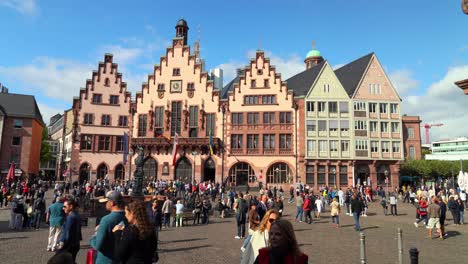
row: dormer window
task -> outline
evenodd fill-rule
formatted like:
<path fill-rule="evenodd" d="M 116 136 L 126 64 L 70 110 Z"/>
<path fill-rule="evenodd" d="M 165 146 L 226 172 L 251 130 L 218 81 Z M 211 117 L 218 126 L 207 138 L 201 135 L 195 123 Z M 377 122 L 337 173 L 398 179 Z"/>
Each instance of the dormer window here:
<path fill-rule="evenodd" d="M 173 76 L 180 76 L 180 68 L 173 68 Z"/>
<path fill-rule="evenodd" d="M 324 84 L 324 93 L 329 93 L 330 91 L 330 85 L 328 84 Z"/>

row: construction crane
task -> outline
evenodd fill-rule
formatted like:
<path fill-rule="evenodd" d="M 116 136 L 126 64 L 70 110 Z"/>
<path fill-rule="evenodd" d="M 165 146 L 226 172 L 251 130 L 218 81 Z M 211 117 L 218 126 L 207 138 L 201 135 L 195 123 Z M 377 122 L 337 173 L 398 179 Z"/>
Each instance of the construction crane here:
<path fill-rule="evenodd" d="M 425 124 L 421 126 L 425 128 L 425 140 L 426 144 L 430 144 L 429 135 L 429 130 L 433 127 L 439 127 L 444 125 L 441 123 L 437 123 L 435 124 Z"/>

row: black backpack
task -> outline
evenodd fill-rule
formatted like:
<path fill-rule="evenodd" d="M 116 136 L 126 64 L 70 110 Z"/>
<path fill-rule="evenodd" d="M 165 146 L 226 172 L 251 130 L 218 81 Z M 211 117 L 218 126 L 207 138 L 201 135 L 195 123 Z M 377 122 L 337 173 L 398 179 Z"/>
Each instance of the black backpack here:
<path fill-rule="evenodd" d="M 248 207 L 247 203 L 245 199 L 240 199 L 239 208 L 239 212 L 247 213 L 248 211 Z"/>
<path fill-rule="evenodd" d="M 13 213 L 19 214 L 23 214 L 24 212 L 24 205 L 21 203 L 17 203 L 17 204 L 13 211 L 15 212 Z"/>

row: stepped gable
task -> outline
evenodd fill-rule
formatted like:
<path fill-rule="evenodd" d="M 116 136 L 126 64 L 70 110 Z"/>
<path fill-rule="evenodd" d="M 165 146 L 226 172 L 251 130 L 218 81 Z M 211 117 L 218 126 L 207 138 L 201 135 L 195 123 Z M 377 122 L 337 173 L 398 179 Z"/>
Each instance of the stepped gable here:
<path fill-rule="evenodd" d="M 342 84 L 349 96 L 352 97 L 355 92 L 371 61 L 374 55 L 374 52 L 372 52 L 362 57 L 343 66 L 335 71 L 336 75 Z"/>
<path fill-rule="evenodd" d="M 118 70 L 118 64 L 113 62 L 113 55 L 108 53 L 104 55 L 104 62 L 99 62 L 97 71 L 93 71 L 91 79 L 87 79 L 85 88 L 81 88 L 80 91 L 79 97 L 74 97 L 73 102 L 73 108 L 80 110 L 82 106 L 81 101 L 82 99 L 89 100 L 90 92 L 95 91 L 95 88 L 98 83 L 103 83 L 104 86 L 115 87 L 116 84 L 119 89 L 119 94 L 124 94 L 125 103 L 129 103 L 131 100 L 131 93 L 127 91 L 127 83 L 122 81 L 122 74 Z M 111 76 L 105 77 L 102 76 L 107 73 L 111 73 Z"/>
<path fill-rule="evenodd" d="M 286 81 L 288 89 L 294 91 L 294 96 L 306 96 L 315 81 L 319 76 L 327 61 L 323 61 L 313 66 L 294 76 L 290 78 Z"/>
<path fill-rule="evenodd" d="M 223 93 L 228 101 L 233 100 L 231 101 L 236 101 L 236 94 L 242 94 L 244 89 L 259 89 L 260 87 L 264 89 L 271 89 L 277 86 L 280 93 L 284 93 L 286 100 L 289 100 L 288 95 L 293 96 L 293 92 L 287 89 L 286 82 L 281 80 L 281 73 L 276 73 L 276 67 L 270 64 L 270 59 L 265 56 L 264 51 L 260 50 L 256 50 L 256 58 L 250 60 L 249 65 L 242 69 L 242 74 L 239 74 L 236 78 L 223 88 Z M 273 82 L 269 83 L 269 87 L 262 87 L 265 86 L 260 84 L 256 87 L 252 88 L 250 83 L 247 83 L 247 80 L 260 79 L 258 76 L 262 76 L 261 80 L 273 80 Z M 295 103 L 291 100 L 291 106 Z"/>
<path fill-rule="evenodd" d="M 153 98 L 168 99 L 167 94 L 170 93 L 170 87 L 165 87 L 165 91 L 158 91 L 157 83 L 160 77 L 166 71 L 170 71 L 171 60 L 177 56 L 185 58 L 188 66 L 192 66 L 191 70 L 194 75 L 199 71 L 198 80 L 198 85 L 203 84 L 203 81 L 206 81 L 206 85 L 202 91 L 211 93 L 212 97 L 212 101 L 214 101 L 216 96 L 220 96 L 220 90 L 214 88 L 214 84 L 209 75 L 206 71 L 203 71 L 202 62 L 197 62 L 197 58 L 195 54 L 191 54 L 190 45 L 184 45 L 184 40 L 187 38 L 181 37 L 174 37 L 172 46 L 166 48 L 166 55 L 160 57 L 160 62 L 154 66 L 153 73 L 148 75 L 147 82 L 144 82 L 140 91 L 136 93 L 136 105 L 141 104 L 144 102 L 146 95 L 151 94 L 148 98 L 153 99 Z M 182 74 L 180 79 L 185 79 L 186 73 Z M 183 52 L 177 54 L 179 49 Z M 170 84 L 164 83 L 168 86 Z M 189 97 L 194 95 L 189 95 Z"/>

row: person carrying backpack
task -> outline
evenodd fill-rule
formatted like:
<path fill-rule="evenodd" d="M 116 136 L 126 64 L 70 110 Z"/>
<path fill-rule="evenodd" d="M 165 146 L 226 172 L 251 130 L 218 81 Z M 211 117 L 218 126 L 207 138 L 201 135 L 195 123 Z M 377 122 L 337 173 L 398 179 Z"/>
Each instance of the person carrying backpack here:
<path fill-rule="evenodd" d="M 234 207 L 236 211 L 237 232 L 237 236 L 235 236 L 235 239 L 240 239 L 245 237 L 245 227 L 247 218 L 248 206 L 247 202 L 243 197 L 243 193 L 239 191 L 238 196 L 238 197 L 235 202 Z"/>
<path fill-rule="evenodd" d="M 384 214 L 386 216 L 388 212 L 388 207 L 387 202 L 385 197 L 383 197 L 380 203 L 383 208 Z"/>

